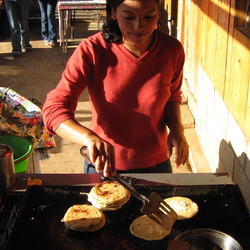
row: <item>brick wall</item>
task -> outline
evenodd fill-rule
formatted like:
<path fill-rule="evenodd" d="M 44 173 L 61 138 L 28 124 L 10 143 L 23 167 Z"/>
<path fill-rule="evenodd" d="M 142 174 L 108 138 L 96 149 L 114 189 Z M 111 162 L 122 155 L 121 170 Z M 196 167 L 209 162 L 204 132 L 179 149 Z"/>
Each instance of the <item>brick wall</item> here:
<path fill-rule="evenodd" d="M 240 127 L 216 90 L 213 84 L 202 69 L 203 68 L 199 68 L 198 73 L 198 80 L 195 86 L 185 78 L 183 85 L 183 93 L 195 120 L 195 128 L 199 138 L 202 147 L 212 172 L 228 172 L 232 178 L 234 183 L 239 185 L 247 205 L 250 211 L 250 197 L 249 193 L 250 187 L 250 141 L 245 135 Z"/>

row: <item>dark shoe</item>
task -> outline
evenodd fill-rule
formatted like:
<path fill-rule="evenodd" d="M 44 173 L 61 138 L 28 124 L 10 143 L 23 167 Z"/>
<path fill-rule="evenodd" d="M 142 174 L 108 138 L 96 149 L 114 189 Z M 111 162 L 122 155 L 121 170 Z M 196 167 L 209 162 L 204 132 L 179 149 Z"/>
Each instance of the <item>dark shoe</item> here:
<path fill-rule="evenodd" d="M 26 46 L 23 46 L 24 51 L 26 52 L 30 52 L 32 50 L 32 46 L 30 45 Z"/>
<path fill-rule="evenodd" d="M 21 56 L 22 52 L 18 51 L 13 51 L 11 55 L 13 56 L 11 57 L 17 57 Z"/>

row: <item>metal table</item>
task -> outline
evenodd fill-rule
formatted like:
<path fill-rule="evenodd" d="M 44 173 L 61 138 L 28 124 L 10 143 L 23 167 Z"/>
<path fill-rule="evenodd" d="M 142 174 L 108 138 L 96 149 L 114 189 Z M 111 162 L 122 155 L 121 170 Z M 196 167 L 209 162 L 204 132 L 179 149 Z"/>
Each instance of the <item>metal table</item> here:
<path fill-rule="evenodd" d="M 75 18 L 75 14 L 76 10 L 80 10 L 84 11 L 91 10 L 96 10 L 97 12 L 97 29 L 99 29 L 100 23 L 100 10 L 106 10 L 106 1 L 104 0 L 84 0 L 86 1 L 78 0 L 60 0 L 58 1 L 59 23 L 59 31 L 60 45 L 63 49 L 63 53 L 67 53 L 67 45 L 68 41 L 67 32 L 68 28 L 70 28 L 70 39 L 74 39 Z"/>

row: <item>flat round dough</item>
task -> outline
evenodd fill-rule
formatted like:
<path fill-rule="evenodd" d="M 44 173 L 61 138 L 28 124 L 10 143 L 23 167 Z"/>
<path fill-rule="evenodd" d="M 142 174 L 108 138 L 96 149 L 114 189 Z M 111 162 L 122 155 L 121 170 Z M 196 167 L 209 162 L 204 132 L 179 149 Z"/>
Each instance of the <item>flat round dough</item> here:
<path fill-rule="evenodd" d="M 171 229 L 169 230 L 164 229 L 164 228 L 159 225 L 154 221 L 147 216 L 146 215 L 142 215 L 134 220 L 130 226 L 130 232 L 135 236 L 142 239 L 150 241 L 155 240 L 160 240 L 167 236 L 170 233 Z"/>
<path fill-rule="evenodd" d="M 90 205 L 85 204 L 81 205 L 77 204 L 79 205 L 74 205 L 68 209 L 64 216 L 62 220 L 62 222 L 64 222 L 67 227 L 75 231 L 88 232 L 93 232 L 100 229 L 101 228 L 105 225 L 105 217 L 102 211 L 91 205 Z"/>
<path fill-rule="evenodd" d="M 93 187 L 88 195 L 88 199 L 92 204 L 94 206 L 104 211 L 113 211 L 118 209 L 122 207 L 129 200 L 131 196 L 130 192 L 117 182 L 115 181 L 106 181 L 96 185 Z"/>
<path fill-rule="evenodd" d="M 186 197 L 176 196 L 174 197 L 172 197 L 164 199 L 164 201 L 168 203 L 168 204 L 177 214 L 178 215 L 177 220 L 189 219 L 190 218 L 194 216 L 198 211 L 198 205 L 190 199 Z"/>

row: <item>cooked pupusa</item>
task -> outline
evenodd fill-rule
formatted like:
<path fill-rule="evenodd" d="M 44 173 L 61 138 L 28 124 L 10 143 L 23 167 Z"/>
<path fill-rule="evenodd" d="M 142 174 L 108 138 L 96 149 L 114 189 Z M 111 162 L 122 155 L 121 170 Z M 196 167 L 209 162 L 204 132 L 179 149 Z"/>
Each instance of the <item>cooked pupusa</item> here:
<path fill-rule="evenodd" d="M 194 216 L 198 211 L 198 205 L 190 199 L 186 197 L 176 196 L 174 197 L 172 197 L 164 199 L 164 201 L 168 203 L 168 205 L 172 207 L 177 214 L 178 215 L 177 220 L 189 219 L 190 218 Z"/>
<path fill-rule="evenodd" d="M 62 220 L 62 222 L 64 222 L 67 227 L 75 231 L 86 232 L 93 232 L 102 228 L 105 224 L 105 217 L 102 211 L 91 205 L 84 204 L 82 205 L 74 205 L 68 209 L 64 216 Z"/>
<path fill-rule="evenodd" d="M 129 200 L 131 195 L 130 192 L 117 182 L 115 181 L 106 181 L 96 185 L 93 187 L 88 195 L 88 199 L 92 204 L 94 206 L 104 211 L 113 211 L 118 209 L 122 207 Z"/>
<path fill-rule="evenodd" d="M 150 241 L 155 240 L 160 240 L 167 236 L 170 233 L 171 229 L 169 230 L 164 229 L 164 228 L 159 225 L 154 221 L 147 216 L 146 215 L 142 215 L 134 220 L 130 226 L 130 232 L 135 236 L 142 239 Z"/>

